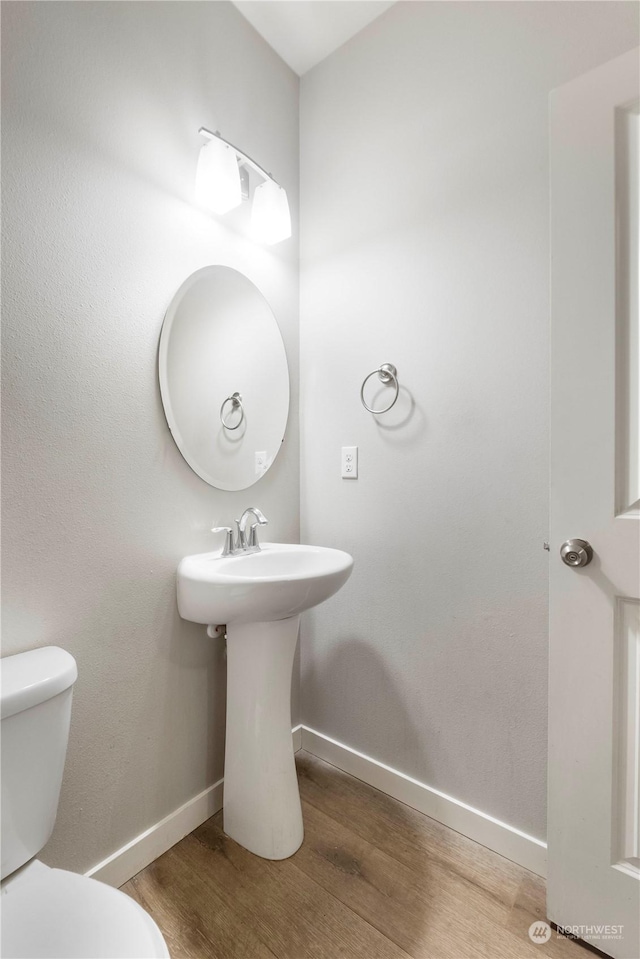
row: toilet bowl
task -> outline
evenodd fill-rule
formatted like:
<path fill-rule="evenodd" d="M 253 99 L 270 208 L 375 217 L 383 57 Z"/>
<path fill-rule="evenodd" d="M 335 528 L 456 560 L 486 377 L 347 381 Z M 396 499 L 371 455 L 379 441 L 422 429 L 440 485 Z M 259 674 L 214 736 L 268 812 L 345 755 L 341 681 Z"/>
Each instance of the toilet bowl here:
<path fill-rule="evenodd" d="M 34 859 L 3 883 L 1 901 L 2 928 L 0 953 L 4 959 L 33 959 L 40 956 L 55 959 L 148 959 L 170 956 L 155 921 L 132 899 L 118 890 L 92 879 L 66 871 L 51 868 Z"/>
<path fill-rule="evenodd" d="M 169 959 L 168 948 L 155 922 L 134 900 L 118 890 L 96 880 L 45 865 L 35 857 L 49 839 L 55 821 L 70 722 L 72 688 L 78 674 L 74 658 L 60 648 L 48 647 L 4 658 L 0 663 L 1 679 L 0 693 L 2 746 L 2 882 L 0 887 L 1 937 L 0 956 L 7 959 Z"/>

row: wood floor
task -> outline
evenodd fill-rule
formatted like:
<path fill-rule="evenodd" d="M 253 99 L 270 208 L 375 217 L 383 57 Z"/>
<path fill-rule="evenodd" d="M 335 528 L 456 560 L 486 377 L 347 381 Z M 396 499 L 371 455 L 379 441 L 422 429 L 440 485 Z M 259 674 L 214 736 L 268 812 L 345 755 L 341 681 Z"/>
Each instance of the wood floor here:
<path fill-rule="evenodd" d="M 527 933 L 532 922 L 545 918 L 544 881 L 518 866 L 303 751 L 297 757 L 306 838 L 300 850 L 288 860 L 273 863 L 254 856 L 223 834 L 221 812 L 213 817 L 122 887 L 156 919 L 174 959 L 445 959 L 525 959 L 532 957 L 593 959 L 594 954 L 577 943 L 557 937 L 555 930 L 547 944 L 533 944 Z"/>

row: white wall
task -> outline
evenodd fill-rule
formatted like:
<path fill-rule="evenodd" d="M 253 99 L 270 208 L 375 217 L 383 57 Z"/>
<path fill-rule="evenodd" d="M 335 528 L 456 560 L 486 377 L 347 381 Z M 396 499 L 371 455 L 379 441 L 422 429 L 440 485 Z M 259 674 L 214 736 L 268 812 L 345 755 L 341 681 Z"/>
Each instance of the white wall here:
<path fill-rule="evenodd" d="M 217 129 L 262 162 L 286 187 L 297 222 L 298 166 L 298 80 L 228 3 L 3 3 L 3 388 L 3 641 L 4 655 L 47 644 L 60 644 L 77 658 L 79 669 L 64 784 L 56 831 L 42 858 L 52 864 L 84 871 L 222 776 L 225 672 L 223 643 L 207 639 L 203 628 L 178 619 L 174 581 L 179 557 L 213 547 L 210 526 L 228 523 L 246 505 L 258 504 L 269 518 L 272 539 L 298 539 L 298 268 L 296 239 L 266 250 L 246 240 L 247 210 L 220 220 L 201 214 L 190 201 L 202 125 Z M 155 372 L 162 317 L 175 291 L 189 273 L 209 263 L 224 263 L 246 272 L 269 299 L 283 332 L 291 370 L 293 411 L 284 449 L 268 475 L 253 489 L 234 494 L 215 491 L 192 473 L 174 446 L 163 415 Z"/>
<path fill-rule="evenodd" d="M 549 290 L 547 104 L 548 90 L 638 44 L 638 6 L 634 3 L 463 3 L 399 3 L 303 78 L 301 88 L 301 211 L 303 227 L 301 289 L 302 537 L 308 541 L 343 547 L 356 557 L 352 580 L 337 596 L 306 619 L 302 648 L 303 723 L 539 838 L 545 835 L 547 639 L 547 398 Z M 403 388 L 394 412 L 375 419 L 360 406 L 359 391 L 364 375 L 385 361 L 396 364 Z M 340 479 L 340 445 L 360 447 L 360 479 Z"/>

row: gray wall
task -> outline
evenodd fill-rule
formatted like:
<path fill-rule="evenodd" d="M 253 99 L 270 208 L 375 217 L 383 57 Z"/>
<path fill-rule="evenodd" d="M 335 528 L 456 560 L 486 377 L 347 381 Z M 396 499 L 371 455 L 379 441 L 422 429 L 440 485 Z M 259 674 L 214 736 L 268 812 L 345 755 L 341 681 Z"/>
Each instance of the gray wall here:
<path fill-rule="evenodd" d="M 302 645 L 302 720 L 309 726 L 540 838 L 545 836 L 547 637 L 547 421 L 549 289 L 547 111 L 549 90 L 638 44 L 638 6 L 634 3 L 408 3 L 399 3 L 303 78 L 301 86 L 301 346 L 302 538 L 348 549 L 356 559 L 352 580 L 337 596 L 306 619 Z M 383 362 L 396 363 L 403 389 L 393 412 L 375 419 L 359 405 L 362 377 Z M 360 447 L 360 479 L 340 479 L 340 445 Z"/>
<path fill-rule="evenodd" d="M 52 864 L 84 871 L 220 777 L 223 769 L 225 664 L 223 643 L 207 639 L 203 628 L 179 620 L 175 603 L 175 572 L 180 556 L 213 548 L 210 526 L 228 523 L 245 505 L 258 504 L 269 518 L 271 539 L 297 540 L 299 508 L 297 394 L 298 372 L 298 80 L 229 3 L 43 3 L 15 2 L 2 7 L 4 292 L 3 369 L 3 654 L 48 644 L 60 644 L 76 657 L 79 669 L 64 785 L 55 833 L 42 858 Z M 224 263 L 246 272 L 269 299 L 285 337 L 292 378 L 292 415 L 284 449 L 268 475 L 253 489 L 234 495 L 213 490 L 192 473 L 175 448 L 164 420 L 157 383 L 156 356 L 163 315 L 175 290 L 190 272 L 210 263 Z M 201 125 L 218 129 L 271 170 L 288 190 L 295 222 L 293 239 L 270 249 L 246 240 L 247 209 L 219 219 L 200 213 L 191 201 Z"/>

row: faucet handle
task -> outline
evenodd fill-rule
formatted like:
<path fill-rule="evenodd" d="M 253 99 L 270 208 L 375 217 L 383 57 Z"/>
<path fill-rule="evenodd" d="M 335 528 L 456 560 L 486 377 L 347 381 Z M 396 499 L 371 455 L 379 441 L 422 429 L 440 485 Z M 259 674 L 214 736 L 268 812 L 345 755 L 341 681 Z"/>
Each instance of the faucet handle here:
<path fill-rule="evenodd" d="M 260 547 L 257 536 L 257 530 L 259 525 L 266 525 L 266 521 L 261 523 L 257 523 L 250 526 L 248 545 L 248 549 L 260 550 Z"/>
<path fill-rule="evenodd" d="M 230 555 L 233 550 L 233 530 L 229 527 L 216 527 L 211 529 L 212 533 L 221 532 L 225 532 L 225 540 L 221 555 L 224 557 Z"/>

